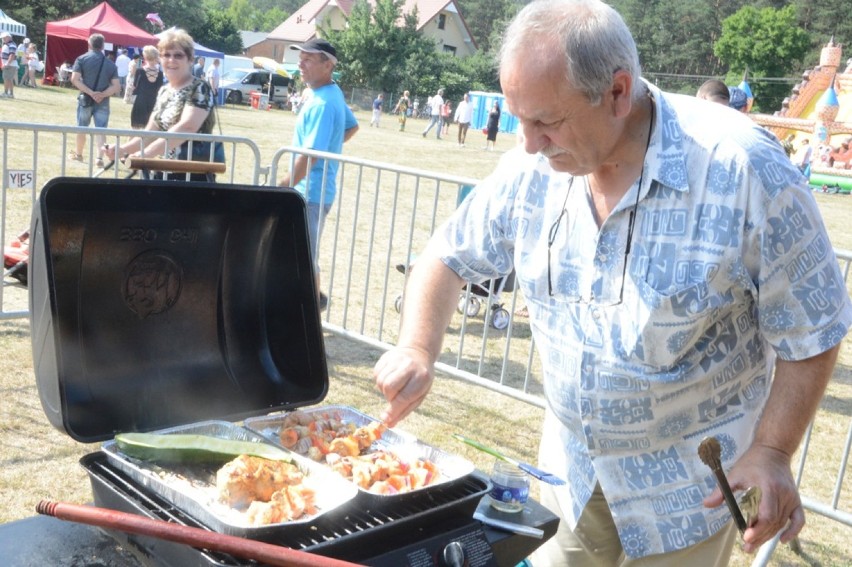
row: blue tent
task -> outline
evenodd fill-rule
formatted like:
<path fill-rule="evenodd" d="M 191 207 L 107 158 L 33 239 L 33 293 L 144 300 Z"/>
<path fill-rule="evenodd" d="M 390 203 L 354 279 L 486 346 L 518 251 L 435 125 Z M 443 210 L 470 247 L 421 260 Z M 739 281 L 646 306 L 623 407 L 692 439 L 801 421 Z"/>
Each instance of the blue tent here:
<path fill-rule="evenodd" d="M 197 43 L 194 43 L 194 51 L 196 56 L 204 56 L 205 58 L 220 59 L 224 59 L 224 53 L 203 46 Z"/>

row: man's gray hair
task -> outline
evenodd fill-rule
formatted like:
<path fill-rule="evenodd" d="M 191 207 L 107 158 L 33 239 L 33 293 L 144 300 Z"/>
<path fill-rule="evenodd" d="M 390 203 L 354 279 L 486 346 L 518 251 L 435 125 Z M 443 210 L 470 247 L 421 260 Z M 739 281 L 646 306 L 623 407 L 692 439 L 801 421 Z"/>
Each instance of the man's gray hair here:
<path fill-rule="evenodd" d="M 88 42 L 91 48 L 95 50 L 100 50 L 104 48 L 105 40 L 104 36 L 99 33 L 93 33 L 89 38 Z"/>
<path fill-rule="evenodd" d="M 571 87 L 583 91 L 593 105 L 599 104 L 603 93 L 612 86 L 613 74 L 619 70 L 626 70 L 633 79 L 632 88 L 632 99 L 643 96 L 645 87 L 640 79 L 641 72 L 637 49 L 631 33 L 620 15 L 612 8 L 599 0 L 535 0 L 521 10 L 506 29 L 498 60 L 501 68 L 520 56 L 538 59 L 555 57 L 554 49 L 560 50 L 565 60 L 566 78 Z"/>

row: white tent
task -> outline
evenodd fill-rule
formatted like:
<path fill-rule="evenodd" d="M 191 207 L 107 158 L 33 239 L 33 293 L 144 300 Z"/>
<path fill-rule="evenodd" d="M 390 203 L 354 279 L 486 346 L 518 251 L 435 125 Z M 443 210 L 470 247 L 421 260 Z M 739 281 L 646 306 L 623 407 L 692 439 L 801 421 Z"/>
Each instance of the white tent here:
<path fill-rule="evenodd" d="M 0 9 L 0 32 L 6 31 L 10 33 L 14 36 L 19 36 L 24 37 L 27 33 L 26 25 L 20 23 L 8 16 Z"/>

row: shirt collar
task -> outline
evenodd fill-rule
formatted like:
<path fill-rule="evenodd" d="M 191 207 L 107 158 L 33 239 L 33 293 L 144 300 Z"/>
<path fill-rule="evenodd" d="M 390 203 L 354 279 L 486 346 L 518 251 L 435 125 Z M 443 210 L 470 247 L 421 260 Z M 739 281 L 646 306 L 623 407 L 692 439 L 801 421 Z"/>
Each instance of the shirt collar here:
<path fill-rule="evenodd" d="M 649 151 L 646 156 L 646 175 L 651 179 L 674 190 L 681 191 L 688 191 L 687 156 L 683 142 L 685 138 L 678 122 L 676 114 L 663 92 L 655 86 L 642 79 L 652 96 L 652 100 L 655 107 L 655 124 Z"/>

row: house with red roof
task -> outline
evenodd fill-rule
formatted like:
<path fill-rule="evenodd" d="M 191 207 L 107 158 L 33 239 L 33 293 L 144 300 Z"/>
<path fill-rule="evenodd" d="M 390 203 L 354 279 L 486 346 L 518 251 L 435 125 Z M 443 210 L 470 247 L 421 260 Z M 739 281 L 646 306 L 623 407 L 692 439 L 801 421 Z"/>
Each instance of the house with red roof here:
<path fill-rule="evenodd" d="M 294 64 L 298 62 L 298 52 L 290 49 L 291 45 L 300 44 L 317 36 L 319 27 L 326 27 L 336 30 L 344 29 L 346 20 L 354 5 L 354 0 L 309 0 L 280 25 L 267 35 L 266 39 L 246 48 L 246 55 L 250 57 L 259 56 L 268 57 L 286 64 Z M 436 40 L 436 50 L 453 53 L 456 57 L 466 57 L 475 53 L 477 47 L 455 0 L 406 0 L 402 8 L 403 14 L 410 14 L 416 6 L 418 13 L 417 31 Z"/>

